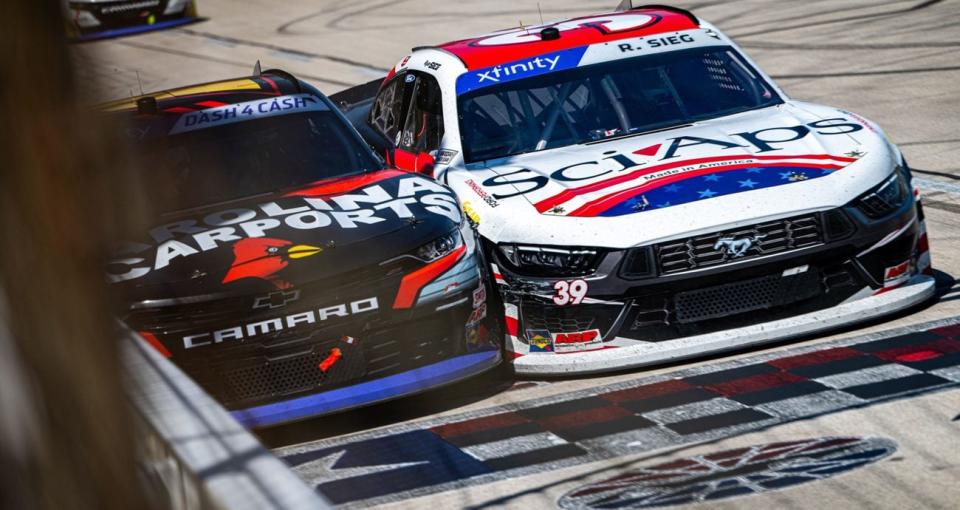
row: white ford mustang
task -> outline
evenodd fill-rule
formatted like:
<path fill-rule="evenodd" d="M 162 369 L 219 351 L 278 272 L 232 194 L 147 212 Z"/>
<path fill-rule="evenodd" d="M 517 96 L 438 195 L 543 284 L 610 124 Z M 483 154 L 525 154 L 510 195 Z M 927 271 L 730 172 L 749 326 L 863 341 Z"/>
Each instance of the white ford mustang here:
<path fill-rule="evenodd" d="M 686 11 L 660 6 L 633 8 L 626 2 L 617 12 L 498 32 L 433 47 L 416 48 L 395 67 L 372 100 L 355 103 L 348 113 L 367 138 L 401 168 L 429 173 L 455 189 L 484 243 L 486 260 L 503 304 L 507 348 L 518 372 L 533 374 L 589 373 L 652 364 L 793 337 L 847 325 L 918 305 L 935 293 L 921 203 L 902 155 L 874 123 L 851 112 L 789 99 L 724 33 Z"/>

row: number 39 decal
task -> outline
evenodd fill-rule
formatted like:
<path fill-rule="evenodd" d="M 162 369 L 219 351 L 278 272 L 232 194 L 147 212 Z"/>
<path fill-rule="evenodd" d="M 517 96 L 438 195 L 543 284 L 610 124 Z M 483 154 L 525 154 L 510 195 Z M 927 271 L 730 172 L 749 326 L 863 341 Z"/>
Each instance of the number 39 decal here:
<path fill-rule="evenodd" d="M 580 279 L 572 281 L 559 281 L 554 285 L 555 293 L 553 301 L 557 306 L 577 305 L 581 304 L 588 292 L 589 286 L 585 280 Z"/>

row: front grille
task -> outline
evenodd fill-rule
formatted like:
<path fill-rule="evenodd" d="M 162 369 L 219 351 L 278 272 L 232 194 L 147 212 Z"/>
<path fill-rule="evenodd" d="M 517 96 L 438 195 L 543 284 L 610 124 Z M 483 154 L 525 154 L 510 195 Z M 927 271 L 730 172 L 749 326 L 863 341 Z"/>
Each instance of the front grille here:
<path fill-rule="evenodd" d="M 770 255 L 784 253 L 821 244 L 825 242 L 820 214 L 811 214 L 734 229 L 658 244 L 654 248 L 660 274 L 668 275 L 687 271 L 718 266 L 732 262 Z M 721 239 L 740 240 L 753 240 L 752 245 L 739 256 L 731 253 L 718 243 Z"/>
<path fill-rule="evenodd" d="M 545 330 L 551 333 L 573 333 L 599 329 L 604 334 L 613 323 L 620 311 L 621 306 L 593 305 L 583 305 L 567 307 L 559 307 L 552 304 L 530 303 L 524 303 L 521 308 L 523 328 L 527 330 Z"/>
<path fill-rule="evenodd" d="M 145 10 L 150 10 L 159 7 L 162 2 L 159 0 L 138 0 L 140 1 L 126 2 L 116 2 L 105 4 L 100 7 L 100 13 L 104 15 L 125 14 L 123 13 L 135 12 L 139 13 Z"/>
<path fill-rule="evenodd" d="M 776 307 L 807 299 L 821 293 L 820 274 L 815 270 L 808 270 L 801 274 L 790 276 L 773 275 L 680 293 L 675 296 L 675 307 L 676 321 L 681 324 L 687 324 L 699 321 L 733 316 L 739 314 Z"/>
<path fill-rule="evenodd" d="M 331 353 L 331 348 L 327 345 L 315 347 L 309 351 L 282 357 L 278 359 L 261 359 L 239 367 L 222 370 L 221 374 L 229 392 L 228 402 L 235 402 L 271 398 L 313 390 L 329 385 L 362 377 L 365 370 L 365 365 L 361 350 L 354 348 L 349 350 L 342 346 L 343 355 L 326 374 L 318 367 Z"/>

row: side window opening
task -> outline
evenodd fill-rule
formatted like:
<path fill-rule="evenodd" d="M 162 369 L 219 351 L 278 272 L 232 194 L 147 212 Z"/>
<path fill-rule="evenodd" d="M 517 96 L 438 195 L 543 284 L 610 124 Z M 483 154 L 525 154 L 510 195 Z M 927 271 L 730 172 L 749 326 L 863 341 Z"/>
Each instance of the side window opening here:
<path fill-rule="evenodd" d="M 415 153 L 422 153 L 434 151 L 439 149 L 444 133 L 441 94 L 439 85 L 434 78 L 428 75 L 417 73 L 412 93 L 412 99 L 398 146 Z"/>
<path fill-rule="evenodd" d="M 369 123 L 398 147 L 415 153 L 435 151 L 439 148 L 444 132 L 440 86 L 432 76 L 412 71 L 397 76 L 381 90 L 371 109 Z"/>

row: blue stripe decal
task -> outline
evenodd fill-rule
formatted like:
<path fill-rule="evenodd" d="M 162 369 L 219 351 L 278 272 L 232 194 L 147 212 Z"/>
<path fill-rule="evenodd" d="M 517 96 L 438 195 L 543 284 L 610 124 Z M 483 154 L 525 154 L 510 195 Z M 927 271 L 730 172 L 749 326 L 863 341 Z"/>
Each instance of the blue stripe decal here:
<path fill-rule="evenodd" d="M 151 25 L 140 25 L 91 33 L 84 35 L 79 35 L 73 39 L 77 41 L 90 41 L 137 34 L 150 31 L 166 29 L 193 23 L 200 20 L 197 18 L 192 18 L 188 17 L 158 22 Z"/>
<path fill-rule="evenodd" d="M 233 417 L 247 427 L 261 427 L 337 411 L 411 394 L 433 388 L 477 374 L 496 365 L 500 360 L 500 350 L 492 350 L 464 355 L 399 374 L 350 386 L 290 400 L 232 412 Z"/>
<path fill-rule="evenodd" d="M 557 52 L 544 54 L 484 69 L 468 71 L 457 79 L 457 94 L 459 95 L 482 88 L 577 67 L 583 58 L 588 46 L 583 46 Z"/>
<path fill-rule="evenodd" d="M 793 167 L 787 164 L 760 166 L 742 170 L 719 172 L 703 176 L 699 176 L 643 192 L 628 198 L 598 215 L 601 216 L 620 216 L 681 205 L 711 198 L 755 190 L 780 186 L 802 181 L 820 178 L 832 174 L 836 170 L 804 167 Z"/>

